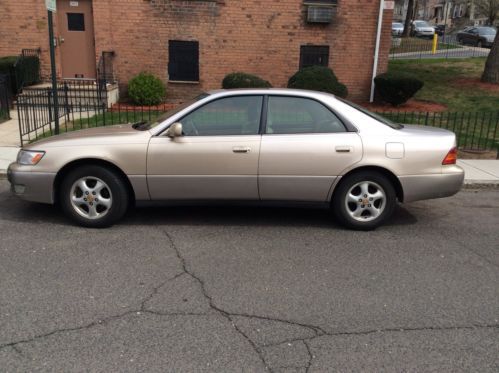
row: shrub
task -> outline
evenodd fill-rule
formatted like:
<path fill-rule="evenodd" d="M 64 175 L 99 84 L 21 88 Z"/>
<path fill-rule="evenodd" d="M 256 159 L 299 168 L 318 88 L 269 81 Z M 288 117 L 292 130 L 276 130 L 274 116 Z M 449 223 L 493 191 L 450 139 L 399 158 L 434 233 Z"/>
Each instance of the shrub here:
<path fill-rule="evenodd" d="M 128 86 L 128 94 L 134 104 L 143 105 L 156 105 L 161 103 L 166 93 L 165 85 L 163 83 L 160 79 L 149 73 L 146 72 L 142 72 L 130 80 Z"/>
<path fill-rule="evenodd" d="M 304 89 L 331 93 L 340 97 L 346 97 L 348 93 L 347 87 L 339 81 L 333 71 L 329 68 L 322 66 L 310 66 L 312 67 L 307 67 L 300 70 L 291 77 L 288 82 L 288 88 Z"/>
<path fill-rule="evenodd" d="M 399 73 L 388 72 L 375 77 L 375 88 L 377 93 L 382 100 L 395 106 L 401 105 L 406 102 L 418 92 L 423 87 L 424 83 L 416 77 L 410 74 L 397 72 Z"/>
<path fill-rule="evenodd" d="M 246 88 L 272 88 L 271 84 L 267 81 L 257 76 L 241 72 L 237 72 L 226 75 L 223 80 L 222 85 L 223 89 Z"/>
<path fill-rule="evenodd" d="M 9 75 L 10 79 L 12 92 L 16 93 L 22 88 L 21 85 L 25 86 L 40 82 L 40 77 L 39 73 L 40 69 L 40 59 L 36 56 L 27 56 L 23 58 L 17 66 L 15 65 L 18 58 L 18 56 L 8 56 L 0 58 L 0 74 L 5 74 Z"/>

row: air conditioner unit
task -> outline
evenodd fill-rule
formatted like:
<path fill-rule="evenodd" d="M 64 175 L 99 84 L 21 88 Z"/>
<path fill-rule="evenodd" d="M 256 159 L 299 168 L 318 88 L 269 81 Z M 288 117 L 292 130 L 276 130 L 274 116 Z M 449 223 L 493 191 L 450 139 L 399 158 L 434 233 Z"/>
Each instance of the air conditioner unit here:
<path fill-rule="evenodd" d="M 307 18 L 307 22 L 312 23 L 331 23 L 333 16 L 333 7 L 317 6 L 308 6 Z"/>

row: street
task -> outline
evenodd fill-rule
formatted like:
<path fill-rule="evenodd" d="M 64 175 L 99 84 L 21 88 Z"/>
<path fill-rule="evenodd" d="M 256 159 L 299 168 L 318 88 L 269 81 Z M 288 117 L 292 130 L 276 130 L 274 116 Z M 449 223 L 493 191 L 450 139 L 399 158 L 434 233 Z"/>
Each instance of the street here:
<path fill-rule="evenodd" d="M 64 371 L 287 372 L 372 371 L 499 372 L 499 189 L 464 190 L 451 198 L 400 205 L 387 225 L 371 232 L 347 231 L 333 223 L 327 210 L 237 207 L 143 207 L 132 210 L 121 224 L 100 231 L 71 226 L 56 207 L 25 202 L 10 195 L 8 182 L 0 179 L 0 371 Z"/>

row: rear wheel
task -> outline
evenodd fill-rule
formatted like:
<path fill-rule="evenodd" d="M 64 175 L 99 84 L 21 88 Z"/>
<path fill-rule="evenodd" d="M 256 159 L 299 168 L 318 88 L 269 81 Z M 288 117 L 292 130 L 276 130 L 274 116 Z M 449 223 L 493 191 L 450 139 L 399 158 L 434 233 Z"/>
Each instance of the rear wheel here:
<path fill-rule="evenodd" d="M 349 228 L 359 230 L 371 230 L 381 225 L 393 212 L 396 202 L 396 194 L 394 188 L 389 179 L 380 173 L 371 171 L 364 171 L 359 173 L 351 174 L 342 180 L 335 191 L 332 203 L 333 212 L 336 218 L 340 223 Z"/>
<path fill-rule="evenodd" d="M 100 166 L 89 165 L 77 168 L 69 173 L 64 179 L 61 186 L 60 200 L 62 209 L 68 217 L 78 224 L 87 227 L 93 227 L 97 228 L 110 226 L 120 219 L 125 213 L 128 207 L 128 197 L 127 186 L 120 176 L 115 172 Z"/>

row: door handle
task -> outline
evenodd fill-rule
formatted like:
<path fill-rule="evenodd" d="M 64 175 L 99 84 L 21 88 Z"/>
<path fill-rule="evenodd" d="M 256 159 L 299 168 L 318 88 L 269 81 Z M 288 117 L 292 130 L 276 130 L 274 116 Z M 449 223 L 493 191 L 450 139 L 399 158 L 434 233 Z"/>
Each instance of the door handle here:
<path fill-rule="evenodd" d="M 335 147 L 336 152 L 341 153 L 348 153 L 352 151 L 352 147 L 348 146 L 339 146 Z"/>
<path fill-rule="evenodd" d="M 236 153 L 249 153 L 251 150 L 252 149 L 248 147 L 244 147 L 240 146 L 242 147 L 233 147 L 233 152 Z"/>

